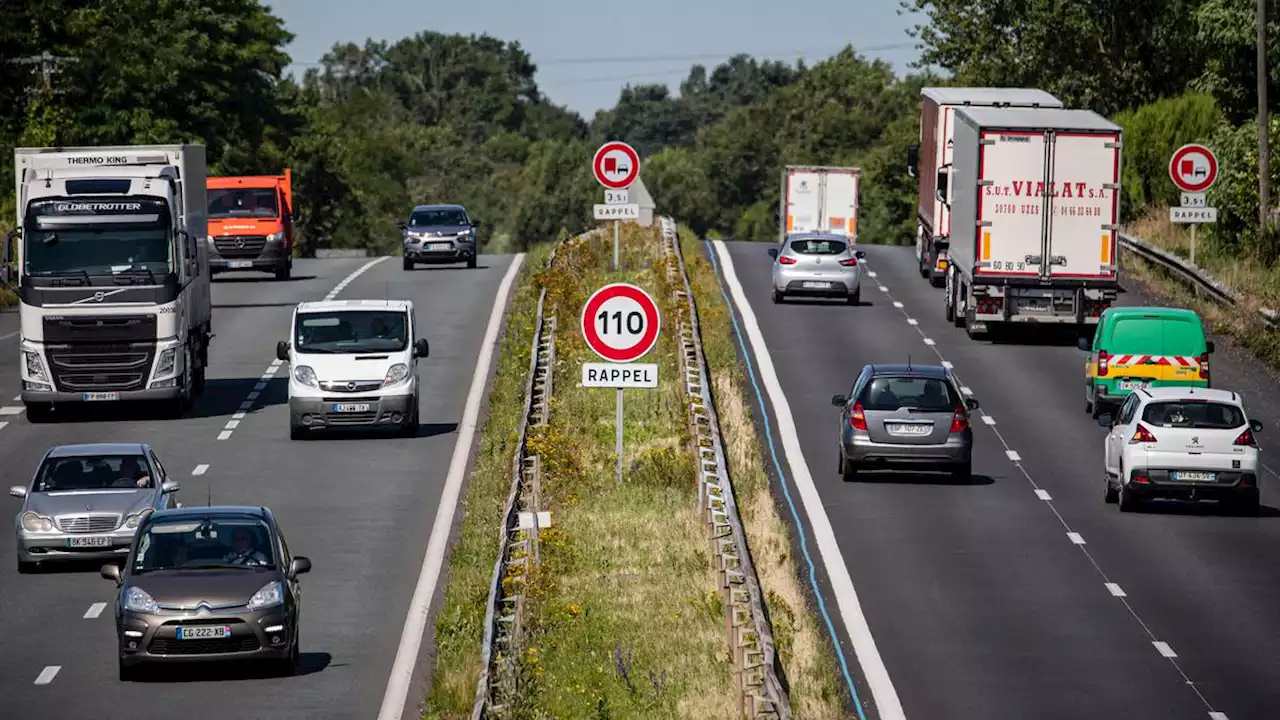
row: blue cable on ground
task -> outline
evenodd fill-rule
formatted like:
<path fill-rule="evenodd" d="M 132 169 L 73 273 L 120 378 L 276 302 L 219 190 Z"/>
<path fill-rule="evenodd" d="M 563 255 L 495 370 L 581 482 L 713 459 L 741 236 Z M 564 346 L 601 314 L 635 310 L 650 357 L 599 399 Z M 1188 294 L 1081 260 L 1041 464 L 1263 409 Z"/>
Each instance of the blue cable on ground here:
<path fill-rule="evenodd" d="M 746 364 L 748 375 L 754 390 L 763 418 L 766 437 L 772 462 L 779 478 L 784 495 L 799 533 L 800 548 L 809 570 L 809 581 L 820 612 L 825 622 L 860 720 L 867 720 L 844 653 L 817 581 L 815 564 L 808 550 L 805 528 L 791 495 L 789 487 L 778 457 L 769 420 L 768 406 L 759 386 L 750 353 L 744 341 L 738 322 L 735 306 L 725 288 L 716 253 L 711 241 L 703 240 L 719 282 L 722 295 L 728 309 L 736 338 Z"/>

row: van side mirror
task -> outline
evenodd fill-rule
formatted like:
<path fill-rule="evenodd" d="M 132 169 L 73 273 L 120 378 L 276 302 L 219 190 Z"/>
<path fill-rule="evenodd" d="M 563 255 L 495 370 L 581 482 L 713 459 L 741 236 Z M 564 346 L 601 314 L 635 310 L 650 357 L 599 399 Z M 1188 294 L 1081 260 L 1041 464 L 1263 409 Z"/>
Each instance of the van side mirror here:
<path fill-rule="evenodd" d="M 842 407 L 846 405 L 848 401 L 848 399 L 845 395 L 840 394 L 832 396 L 831 403 L 833 406 Z"/>
<path fill-rule="evenodd" d="M 425 358 L 429 357 L 429 342 L 424 338 L 420 338 L 415 342 L 414 349 L 414 353 L 417 358 Z"/>
<path fill-rule="evenodd" d="M 1251 431 L 1255 433 L 1263 431 L 1264 427 L 1263 423 L 1255 419 L 1250 421 L 1250 427 Z"/>
<path fill-rule="evenodd" d="M 936 178 L 935 195 L 937 200 L 946 204 L 948 201 L 949 168 L 943 168 L 938 170 Z"/>
<path fill-rule="evenodd" d="M 768 251 L 769 256 L 775 260 L 778 256 L 778 248 L 770 248 Z"/>
<path fill-rule="evenodd" d="M 913 144 L 907 147 L 907 171 L 909 176 L 913 178 L 917 176 L 918 168 L 919 148 L 919 144 Z"/>
<path fill-rule="evenodd" d="M 1215 346 L 1214 342 L 1210 340 L 1206 342 L 1206 352 L 1211 354 L 1215 352 Z"/>
<path fill-rule="evenodd" d="M 289 354 L 290 346 L 288 342 L 280 341 L 276 347 L 276 358 L 282 361 L 289 361 Z"/>
<path fill-rule="evenodd" d="M 1081 350 L 1086 351 L 1090 351 L 1092 343 L 1091 339 L 1086 337 L 1079 337 L 1077 340 L 1077 347 Z"/>

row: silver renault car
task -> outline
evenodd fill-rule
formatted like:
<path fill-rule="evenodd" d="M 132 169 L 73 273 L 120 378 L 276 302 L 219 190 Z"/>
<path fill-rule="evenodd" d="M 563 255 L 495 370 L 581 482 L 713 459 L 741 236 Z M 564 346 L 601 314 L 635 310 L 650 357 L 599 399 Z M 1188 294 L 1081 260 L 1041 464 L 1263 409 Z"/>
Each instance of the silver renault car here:
<path fill-rule="evenodd" d="M 128 553 L 138 527 L 149 513 L 175 505 L 178 483 L 170 479 L 152 448 L 142 443 L 56 445 L 45 454 L 29 486 L 10 487 L 10 495 L 24 500 L 15 518 L 16 546 L 19 573 L 36 571 L 44 562 L 70 560 L 122 560 Z"/>
<path fill-rule="evenodd" d="M 864 366 L 848 395 L 835 395 L 830 402 L 841 409 L 839 433 L 839 471 L 846 481 L 856 480 L 860 472 L 884 470 L 917 470 L 950 472 L 956 480 L 967 481 L 971 478 L 973 436 L 968 414 L 979 407 L 977 400 L 964 397 L 949 370 L 937 365 L 908 364 L 871 364 Z"/>
<path fill-rule="evenodd" d="M 860 304 L 860 261 L 865 258 L 865 252 L 855 249 L 846 236 L 823 233 L 794 233 L 787 235 L 779 247 L 770 249 L 769 254 L 774 260 L 772 272 L 773 302 L 780 303 L 788 296 L 833 297 L 845 299 L 849 304 Z"/>

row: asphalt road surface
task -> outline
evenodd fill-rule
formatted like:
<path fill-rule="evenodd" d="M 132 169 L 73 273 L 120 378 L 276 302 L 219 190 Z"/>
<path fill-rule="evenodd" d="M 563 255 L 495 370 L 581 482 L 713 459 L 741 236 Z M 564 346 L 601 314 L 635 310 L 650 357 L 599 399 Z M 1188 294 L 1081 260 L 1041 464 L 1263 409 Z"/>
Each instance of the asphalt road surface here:
<path fill-rule="evenodd" d="M 417 309 L 419 330 L 431 343 L 431 356 L 420 364 L 420 428 L 416 439 L 369 436 L 291 442 L 288 435 L 287 364 L 272 370 L 277 340 L 287 339 L 292 306 L 303 300 L 321 300 L 368 260 L 297 260 L 292 281 L 277 282 L 262 274 L 221 275 L 214 281 L 214 330 L 207 392 L 182 419 L 84 419 L 45 425 L 29 425 L 18 402 L 17 337 L 5 338 L 7 314 L 0 316 L 0 425 L 0 488 L 28 482 L 43 452 L 53 444 L 113 441 L 151 442 L 171 476 L 182 484 L 177 500 L 185 504 L 264 504 L 275 510 L 293 552 L 311 558 L 314 570 L 302 578 L 301 671 L 298 677 L 274 678 L 254 670 L 198 665 L 154 674 L 142 683 L 117 681 L 113 621 L 114 585 L 98 576 L 98 564 L 20 576 L 16 571 L 11 525 L 0 531 L 0 696 L 14 717 L 259 718 L 371 718 L 378 713 L 419 573 L 487 323 L 512 256 L 481 256 L 478 270 L 447 266 L 404 272 L 395 257 L 378 262 L 345 285 L 336 297 L 412 299 Z M 420 664 L 404 716 L 416 717 L 424 673 Z"/>
<path fill-rule="evenodd" d="M 1272 719 L 1280 717 L 1280 609 L 1280 566 L 1271 555 L 1280 544 L 1280 462 L 1267 459 L 1280 450 L 1280 384 L 1252 360 L 1223 346 L 1212 358 L 1213 386 L 1243 391 L 1250 415 L 1263 421 L 1263 512 L 1256 518 L 1223 515 L 1211 506 L 1168 506 L 1128 515 L 1103 501 L 1102 430 L 1084 410 L 1084 355 L 1069 337 L 1058 343 L 1002 344 L 974 341 L 944 320 L 942 293 L 918 276 L 911 248 L 868 246 L 861 307 L 831 301 L 771 303 L 769 244 L 726 243 L 735 275 L 758 324 L 792 417 L 802 458 L 791 452 L 781 459 L 793 482 L 797 462 L 809 469 L 838 548 L 893 689 L 906 717 L 954 720 L 1002 718 L 1153 718 Z M 837 473 L 837 408 L 830 406 L 831 395 L 847 393 L 865 362 L 906 362 L 938 364 L 945 358 L 982 406 L 975 415 L 974 481 L 955 486 L 944 476 L 883 476 L 845 484 Z M 853 663 L 858 628 L 833 615 L 845 656 Z M 826 572 L 820 588 L 830 608 L 840 602 Z M 779 436 L 777 398 L 769 401 L 770 433 Z M 1121 304 L 1152 304 L 1132 291 L 1121 296 Z M 764 372 L 753 347 L 755 372 Z"/>

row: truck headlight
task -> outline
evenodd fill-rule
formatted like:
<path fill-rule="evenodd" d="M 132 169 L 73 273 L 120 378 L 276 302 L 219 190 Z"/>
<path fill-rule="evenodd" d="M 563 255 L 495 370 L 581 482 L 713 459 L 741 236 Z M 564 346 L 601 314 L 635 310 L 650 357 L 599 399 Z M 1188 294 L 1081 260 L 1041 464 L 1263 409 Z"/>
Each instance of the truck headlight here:
<path fill-rule="evenodd" d="M 160 353 L 155 373 L 156 377 L 173 374 L 175 365 L 177 348 L 167 348 Z"/>
<path fill-rule="evenodd" d="M 390 367 L 381 386 L 385 387 L 397 384 L 403 382 L 409 375 L 407 364 L 399 363 Z"/>
<path fill-rule="evenodd" d="M 24 349 L 23 354 L 27 374 L 32 380 L 48 381 L 49 379 L 45 369 L 44 364 L 39 351 L 31 349 Z"/>
<path fill-rule="evenodd" d="M 266 236 L 266 243 L 274 243 L 282 241 L 284 237 L 283 231 L 278 231 L 280 232 L 272 233 Z"/>
<path fill-rule="evenodd" d="M 305 386 L 318 388 L 318 383 L 316 375 L 310 366 L 300 365 L 293 369 L 293 376 L 296 381 Z"/>

